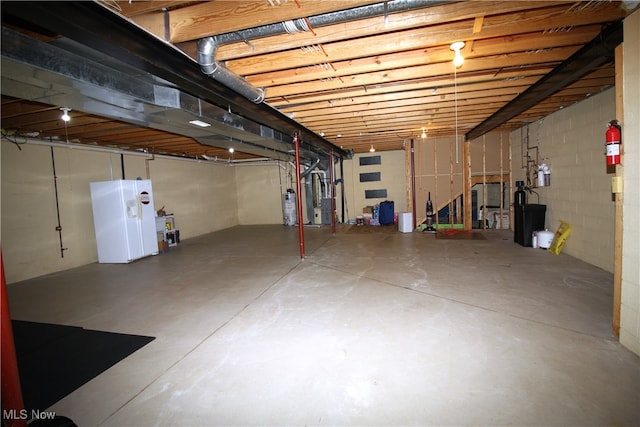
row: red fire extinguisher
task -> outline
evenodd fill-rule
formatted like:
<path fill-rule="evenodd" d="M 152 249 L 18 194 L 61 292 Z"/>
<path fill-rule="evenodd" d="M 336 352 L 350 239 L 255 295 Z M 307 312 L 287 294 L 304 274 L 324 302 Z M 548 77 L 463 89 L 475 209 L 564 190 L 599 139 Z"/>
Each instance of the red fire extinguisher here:
<path fill-rule="evenodd" d="M 605 145 L 606 149 L 606 153 L 607 165 L 616 165 L 620 164 L 621 159 L 620 155 L 621 135 L 621 127 L 616 119 L 609 122 L 607 131 L 606 132 L 606 141 Z"/>

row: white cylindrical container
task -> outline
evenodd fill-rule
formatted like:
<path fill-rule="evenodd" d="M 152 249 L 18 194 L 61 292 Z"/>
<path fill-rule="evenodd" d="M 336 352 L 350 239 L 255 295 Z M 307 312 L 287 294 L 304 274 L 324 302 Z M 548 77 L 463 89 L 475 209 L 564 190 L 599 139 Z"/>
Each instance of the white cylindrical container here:
<path fill-rule="evenodd" d="M 296 216 L 297 216 L 296 202 L 295 197 L 295 193 L 291 192 L 288 192 L 283 195 L 283 209 L 284 225 L 288 226 L 292 226 L 296 225 L 297 220 Z"/>
<path fill-rule="evenodd" d="M 537 233 L 538 239 L 538 245 L 540 248 L 547 249 L 550 247 L 554 237 L 554 233 L 550 231 L 546 230 L 542 231 L 538 231 Z"/>
<path fill-rule="evenodd" d="M 532 234 L 532 247 L 534 248 L 538 248 L 538 240 L 537 231 L 534 231 Z"/>
<path fill-rule="evenodd" d="M 538 187 L 544 187 L 545 185 L 544 173 L 541 169 L 539 172 L 538 170 L 538 175 L 537 179 Z"/>

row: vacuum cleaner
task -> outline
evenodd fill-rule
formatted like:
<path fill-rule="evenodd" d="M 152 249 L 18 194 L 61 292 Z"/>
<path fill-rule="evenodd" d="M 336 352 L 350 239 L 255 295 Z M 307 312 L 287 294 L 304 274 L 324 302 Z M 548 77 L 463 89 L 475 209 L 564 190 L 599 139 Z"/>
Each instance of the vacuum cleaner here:
<path fill-rule="evenodd" d="M 426 203 L 426 219 L 424 223 L 427 226 L 423 230 L 423 232 L 430 233 L 436 233 L 437 231 L 435 227 L 434 228 L 434 223 L 435 215 L 432 202 L 430 196 L 430 191 L 428 194 L 428 199 Z"/>

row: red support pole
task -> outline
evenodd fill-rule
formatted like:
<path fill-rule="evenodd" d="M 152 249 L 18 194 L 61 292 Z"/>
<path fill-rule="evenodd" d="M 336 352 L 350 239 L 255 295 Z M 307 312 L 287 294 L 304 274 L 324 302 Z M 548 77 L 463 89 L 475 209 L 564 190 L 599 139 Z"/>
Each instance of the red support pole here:
<path fill-rule="evenodd" d="M 331 209 L 332 230 L 332 234 L 336 235 L 336 222 L 335 207 L 336 209 L 335 203 L 334 168 L 334 161 L 333 150 L 330 150 L 329 158 L 330 178 L 330 187 Z"/>
<path fill-rule="evenodd" d="M 27 416 L 23 402 L 13 335 L 4 270 L 1 249 L 0 249 L 1 283 L 1 373 L 2 412 L 3 426 L 12 427 L 25 427 L 27 424 Z"/>
<path fill-rule="evenodd" d="M 304 229 L 302 207 L 302 198 L 301 193 L 302 189 L 301 180 L 300 153 L 300 145 L 299 134 L 295 132 L 294 137 L 295 156 L 296 176 L 296 187 L 297 209 L 297 214 L 299 233 L 300 256 L 302 260 L 305 258 L 304 239 Z"/>
<path fill-rule="evenodd" d="M 412 205 L 412 214 L 413 230 L 415 230 L 417 226 L 417 221 L 416 214 L 417 216 L 416 207 L 416 193 L 415 189 L 416 185 L 415 180 L 415 158 L 414 141 L 412 137 L 410 145 L 411 173 L 411 177 Z"/>

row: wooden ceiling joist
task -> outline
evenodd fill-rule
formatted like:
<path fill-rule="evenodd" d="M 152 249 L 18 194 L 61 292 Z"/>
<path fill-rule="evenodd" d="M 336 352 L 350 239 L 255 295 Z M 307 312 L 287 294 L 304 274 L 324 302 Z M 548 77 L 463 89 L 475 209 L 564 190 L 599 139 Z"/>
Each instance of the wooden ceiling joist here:
<path fill-rule="evenodd" d="M 431 138 L 464 135 L 528 90 L 598 35 L 606 27 L 630 14 L 623 2 L 523 1 L 516 2 L 476 0 L 428 3 L 422 8 L 314 27 L 313 31 L 279 34 L 218 45 L 215 58 L 246 82 L 264 89 L 270 118 L 282 116 L 278 124 L 289 129 L 289 123 L 296 123 L 338 147 L 363 153 L 374 143 L 377 150 L 401 149 L 409 137 L 418 140 L 424 126 Z M 205 91 L 226 110 L 237 95 L 225 89 L 216 96 L 211 95 L 221 84 L 216 81 L 194 84 L 202 75 L 197 64 L 196 42 L 205 37 L 254 29 L 264 26 L 381 2 L 368 0 L 291 0 L 271 3 L 265 0 L 234 1 L 102 1 L 103 5 L 138 24 L 168 43 L 171 55 L 184 52 L 194 69 L 187 70 L 192 82 L 181 89 L 197 98 Z M 2 94 L 2 128 L 8 132 L 108 146 L 124 146 L 153 153 L 228 158 L 226 149 L 201 144 L 191 138 L 120 121 L 78 110 L 72 112 L 73 121 L 65 125 L 60 119 L 60 107 L 12 97 Z M 511 130 L 579 101 L 614 85 L 613 64 L 604 64 L 588 74 L 568 84 L 496 127 Z M 454 70 L 450 45 L 453 41 L 465 41 L 463 66 Z M 31 28 L 21 29 L 31 37 L 50 43 L 61 36 Z M 254 106 L 234 110 L 237 114 L 253 113 Z M 7 2 L 2 12 L 19 8 Z M 128 39 L 124 51 L 137 47 Z M 137 71 L 147 73 L 156 63 Z M 255 156 L 236 152 L 235 158 Z M 80 2 L 73 10 L 89 8 Z M 12 28 L 20 28 L 20 22 L 12 21 Z"/>

